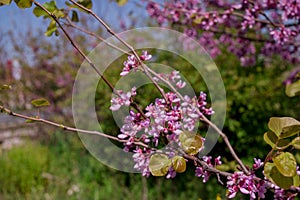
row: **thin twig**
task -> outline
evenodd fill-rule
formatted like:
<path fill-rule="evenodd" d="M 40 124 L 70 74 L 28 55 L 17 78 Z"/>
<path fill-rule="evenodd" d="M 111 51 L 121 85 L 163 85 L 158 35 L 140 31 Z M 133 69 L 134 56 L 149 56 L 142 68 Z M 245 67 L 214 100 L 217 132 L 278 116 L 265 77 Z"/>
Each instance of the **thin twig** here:
<path fill-rule="evenodd" d="M 228 139 L 228 138 L 225 133 L 224 133 L 213 123 L 208 119 L 199 111 L 197 112 L 202 115 L 201 120 L 208 124 L 210 126 L 221 136 L 228 148 L 230 152 L 233 157 L 238 163 L 242 168 L 242 169 L 245 173 L 249 175 L 249 171 L 248 170 L 240 159 L 235 152 L 233 148 Z"/>
<path fill-rule="evenodd" d="M 124 50 L 108 42 L 107 41 L 107 40 L 101 37 L 94 33 L 89 31 L 74 24 L 69 18 L 68 16 L 66 19 L 68 23 L 65 23 L 66 26 L 70 26 L 71 27 L 87 34 L 94 37 L 103 42 L 109 46 L 123 53 L 129 55 L 127 56 L 131 56 L 131 54 Z"/>
<path fill-rule="evenodd" d="M 145 68 L 145 64 L 143 63 L 133 47 L 120 37 L 111 29 L 109 25 L 104 22 L 99 16 L 90 9 L 87 8 L 77 2 L 73 0 L 68 0 L 71 2 L 75 5 L 79 7 L 81 9 L 85 11 L 94 17 L 98 22 L 104 26 L 108 33 L 109 33 L 117 39 L 131 51 L 135 57 L 142 68 L 142 70 L 146 75 L 153 83 L 154 85 L 162 95 L 166 102 L 168 102 L 168 100 L 164 92 L 164 91 L 152 77 L 149 72 L 147 68 Z"/>
<path fill-rule="evenodd" d="M 114 89 L 114 87 L 103 75 L 89 58 L 85 54 L 80 48 L 78 44 L 74 41 L 70 35 L 65 29 L 60 22 L 56 16 L 50 12 L 42 5 L 34 0 L 33 0 L 34 4 L 44 10 L 58 25 L 62 30 L 67 38 L 71 43 L 72 45 L 80 54 L 89 64 L 104 81 L 115 94 L 119 96 L 118 91 L 117 93 Z M 143 111 L 136 103 L 133 102 L 129 105 L 136 109 L 139 113 L 141 113 L 144 118 L 146 118 L 146 117 Z M 115 47 L 116 46 L 111 45 L 111 47 Z M 116 47 L 118 51 L 120 48 Z M 127 54 L 129 53 L 127 52 L 126 52 Z M 123 50 L 122 51 L 123 53 Z"/>
<path fill-rule="evenodd" d="M 103 137 L 114 140 L 122 143 L 126 143 L 128 141 L 126 140 L 122 140 L 117 137 L 110 135 L 97 131 L 93 131 L 81 129 L 76 128 L 67 126 L 62 124 L 57 123 L 52 121 L 37 117 L 32 117 L 24 115 L 11 111 L 11 110 L 0 105 L 0 112 L 6 113 L 6 114 L 20 118 L 28 120 L 35 122 L 39 122 L 56 127 L 60 128 L 64 130 L 74 132 L 86 134 L 91 135 L 95 135 Z M 134 141 L 134 145 L 135 144 L 139 146 L 142 146 L 147 148 L 152 149 L 152 148 L 145 144 L 139 141 Z"/>
<path fill-rule="evenodd" d="M 113 92 L 114 88 L 113 85 L 108 81 L 94 64 L 84 53 L 80 48 L 78 44 L 73 40 L 69 34 L 62 25 L 57 17 L 52 13 L 48 10 L 42 5 L 34 0 L 32 0 L 35 5 L 43 10 L 56 22 L 72 45 L 79 53 L 89 64 L 95 71 L 104 81 L 110 88 Z"/>

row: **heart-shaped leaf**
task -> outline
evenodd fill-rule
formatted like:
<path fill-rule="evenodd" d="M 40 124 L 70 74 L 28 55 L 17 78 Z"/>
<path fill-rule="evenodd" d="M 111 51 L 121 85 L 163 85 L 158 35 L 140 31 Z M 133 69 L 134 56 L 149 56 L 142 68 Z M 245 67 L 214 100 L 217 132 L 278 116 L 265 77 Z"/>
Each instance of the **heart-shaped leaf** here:
<path fill-rule="evenodd" d="M 173 168 L 176 172 L 181 173 L 185 172 L 186 170 L 186 161 L 183 157 L 179 156 L 174 156 L 171 160 Z"/>
<path fill-rule="evenodd" d="M 295 176 L 296 172 L 296 169 L 297 165 L 295 157 L 291 153 L 287 152 L 282 152 L 277 156 L 273 158 L 273 161 L 276 167 L 281 174 L 286 177 L 291 177 Z"/>
<path fill-rule="evenodd" d="M 265 133 L 264 136 L 264 141 L 268 144 L 273 148 L 275 147 L 277 142 L 278 138 L 274 132 L 270 131 L 269 131 Z"/>
<path fill-rule="evenodd" d="M 273 182 L 274 182 L 271 176 L 271 172 L 273 168 L 274 167 L 275 167 L 274 163 L 268 162 L 264 165 L 264 171 L 263 172 L 266 178 L 272 181 Z"/>
<path fill-rule="evenodd" d="M 165 176 L 168 172 L 168 171 L 172 164 L 171 160 L 169 159 L 167 155 L 163 154 L 153 154 L 150 159 L 149 166 L 150 171 L 153 176 Z"/>
<path fill-rule="evenodd" d="M 295 131 L 298 127 L 300 130 L 300 122 L 294 119 L 295 118 L 285 117 L 280 118 L 278 117 L 271 117 L 270 120 L 268 124 L 269 129 L 274 132 L 277 136 L 279 138 L 284 138 L 292 136 L 298 132 L 296 131 L 295 133 Z"/>
<path fill-rule="evenodd" d="M 186 132 L 182 132 L 179 136 L 179 139 L 181 143 L 182 148 L 184 151 L 185 152 L 190 155 L 194 155 L 198 153 L 201 149 L 203 146 L 203 142 L 201 136 L 195 133 L 184 131 Z"/>
<path fill-rule="evenodd" d="M 293 177 L 287 177 L 281 174 L 277 168 L 275 167 L 273 167 L 270 173 L 270 175 L 275 184 L 284 189 L 288 189 L 292 186 L 294 181 L 293 182 Z"/>
<path fill-rule="evenodd" d="M 282 133 L 280 137 L 283 138 L 285 138 L 293 136 L 300 132 L 300 122 L 299 124 L 286 127 L 285 126 L 282 130 Z"/>

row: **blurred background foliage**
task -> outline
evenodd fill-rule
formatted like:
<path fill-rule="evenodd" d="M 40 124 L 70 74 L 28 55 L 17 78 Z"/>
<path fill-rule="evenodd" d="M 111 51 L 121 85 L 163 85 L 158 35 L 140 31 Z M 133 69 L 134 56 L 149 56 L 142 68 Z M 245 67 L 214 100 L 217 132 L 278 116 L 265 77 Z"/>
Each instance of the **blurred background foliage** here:
<path fill-rule="evenodd" d="M 150 199 L 218 199 L 225 196 L 225 188 L 218 186 L 217 178 L 213 177 L 204 185 L 201 179 L 194 176 L 193 166 L 184 174 L 177 175 L 176 179 L 155 178 L 143 179 L 140 174 L 128 174 L 113 170 L 103 165 L 90 155 L 81 143 L 77 135 L 49 129 L 40 133 L 41 137 L 33 141 L 28 140 L 21 146 L 15 147 L 9 150 L 0 150 L 0 199 L 127 199 L 146 199 L 145 195 Z M 18 111 L 36 113 L 29 102 L 33 99 L 43 97 L 51 101 L 51 106 L 40 111 L 41 115 L 67 125 L 72 125 L 71 106 L 71 98 L 73 82 L 82 60 L 64 37 L 57 38 L 53 35 L 50 39 L 43 36 L 43 30 L 38 30 L 40 34 L 32 34 L 30 29 L 26 34 L 10 34 L 8 38 L 12 45 L 13 58 L 7 58 L 9 53 L 5 46 L 6 42 L 0 41 L 0 72 L 1 84 L 8 84 L 12 86 L 12 90 L 0 93 L 0 101 L 6 106 Z M 263 142 L 263 135 L 266 131 L 269 118 L 273 116 L 287 116 L 300 119 L 300 106 L 298 97 L 290 98 L 285 95 L 283 82 L 294 67 L 286 63 L 276 56 L 267 62 L 257 62 L 256 66 L 245 68 L 240 66 L 238 60 L 229 52 L 225 52 L 216 58 L 215 62 L 219 69 L 223 79 L 227 95 L 227 110 L 224 130 L 239 156 L 250 166 L 254 157 L 263 159 L 270 148 Z M 179 57 L 166 52 L 149 51 L 155 57 L 150 61 L 167 65 L 179 70 L 198 93 L 207 89 L 200 76 L 194 76 L 193 67 Z M 104 132 L 114 135 L 118 135 L 118 128 L 109 109 L 110 105 L 111 91 L 103 82 L 99 81 L 95 100 L 98 117 Z M 118 81 L 126 56 L 122 56 L 109 66 L 104 75 L 114 84 Z M 155 99 L 158 95 L 153 86 L 148 85 L 138 89 L 137 102 L 145 106 Z M 69 28 L 73 36 L 86 53 L 98 44 L 97 40 Z M 227 161 L 233 160 L 221 140 L 210 154 L 217 157 L 220 151 Z M 22 72 L 19 80 L 13 77 L 13 64 L 16 60 L 20 64 Z M 100 36 L 103 31 L 90 26 L 83 16 L 81 25 L 87 29 L 96 31 Z M 247 198 L 239 195 L 237 199 Z"/>

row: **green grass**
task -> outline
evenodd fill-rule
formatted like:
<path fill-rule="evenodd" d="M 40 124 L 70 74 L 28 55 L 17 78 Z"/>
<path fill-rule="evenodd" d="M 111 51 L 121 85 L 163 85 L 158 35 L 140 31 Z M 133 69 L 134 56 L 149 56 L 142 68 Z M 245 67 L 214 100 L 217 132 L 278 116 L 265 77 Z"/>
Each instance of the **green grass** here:
<path fill-rule="evenodd" d="M 76 135 L 69 135 L 65 133 L 57 132 L 51 136 L 49 140 L 42 142 L 34 141 L 36 142 L 28 141 L 23 145 L 1 153 L 0 160 L 0 199 L 11 200 L 16 200 L 65 199 L 77 200 L 86 199 L 104 200 L 109 199 L 142 199 L 143 189 L 147 188 L 148 192 L 148 199 L 166 200 L 177 199 L 216 199 L 217 192 L 224 196 L 225 190 L 222 186 L 217 186 L 216 179 L 212 177 L 210 183 L 204 185 L 201 179 L 195 177 L 192 169 L 185 174 L 179 174 L 174 180 L 167 180 L 164 178 L 150 178 L 143 182 L 141 174 L 129 174 L 114 170 L 102 164 L 90 155 L 85 149 Z"/>

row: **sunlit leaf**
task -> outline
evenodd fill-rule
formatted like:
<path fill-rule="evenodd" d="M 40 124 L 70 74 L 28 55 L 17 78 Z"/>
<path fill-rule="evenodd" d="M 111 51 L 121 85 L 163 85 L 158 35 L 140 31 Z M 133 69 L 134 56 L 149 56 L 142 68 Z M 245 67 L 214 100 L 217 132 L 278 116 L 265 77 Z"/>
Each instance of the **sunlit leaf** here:
<path fill-rule="evenodd" d="M 200 151 L 203 146 L 203 142 L 201 136 L 195 133 L 184 131 L 186 132 L 182 132 L 179 136 L 179 139 L 181 143 L 182 148 L 186 153 L 190 155 L 194 155 L 196 154 Z"/>
<path fill-rule="evenodd" d="M 56 22 L 53 20 L 52 19 L 48 27 L 46 33 L 45 31 L 45 35 L 49 37 L 50 36 L 55 32 L 57 31 L 57 29 Z"/>
<path fill-rule="evenodd" d="M 268 144 L 273 148 L 275 147 L 277 142 L 278 138 L 275 133 L 271 132 L 273 131 L 269 131 L 265 133 L 264 136 L 264 141 Z"/>
<path fill-rule="evenodd" d="M 179 156 L 174 156 L 171 160 L 173 168 L 176 172 L 181 173 L 185 172 L 186 170 L 186 161 L 183 157 Z"/>
<path fill-rule="evenodd" d="M 120 6 L 121 6 L 125 5 L 128 1 L 129 0 L 116 0 L 117 4 Z"/>
<path fill-rule="evenodd" d="M 49 106 L 50 105 L 49 101 L 43 98 L 39 98 L 39 99 L 32 100 L 31 103 L 33 105 L 36 107 L 40 107 Z"/>
<path fill-rule="evenodd" d="M 53 10 L 53 14 L 57 17 L 55 18 L 61 18 L 65 17 L 65 12 L 64 14 L 63 10 L 58 9 L 54 11 Z"/>
<path fill-rule="evenodd" d="M 197 16 L 193 21 L 194 24 L 201 24 L 203 19 L 203 17 L 199 17 Z"/>
<path fill-rule="evenodd" d="M 273 158 L 273 161 L 276 167 L 281 174 L 286 177 L 293 177 L 296 173 L 296 169 L 297 165 L 295 157 L 291 153 L 287 152 L 282 152 L 277 156 Z"/>
<path fill-rule="evenodd" d="M 12 0 L 0 0 L 0 6 L 7 5 L 11 4 Z"/>
<path fill-rule="evenodd" d="M 56 5 L 56 2 L 52 0 L 52 1 L 44 3 L 43 5 L 49 12 L 53 12 L 58 9 Z"/>
<path fill-rule="evenodd" d="M 295 118 L 285 117 L 280 118 L 278 117 L 271 117 L 270 120 L 268 124 L 269 129 L 274 132 L 277 136 L 277 137 L 282 138 L 289 137 L 295 134 L 295 127 L 296 127 L 300 126 L 300 122 L 294 119 Z"/>
<path fill-rule="evenodd" d="M 18 7 L 23 9 L 24 8 L 30 8 L 32 5 L 32 0 L 14 0 L 14 1 Z"/>
<path fill-rule="evenodd" d="M 275 167 L 274 163 L 267 162 L 264 167 L 264 171 L 263 172 L 266 178 L 272 181 L 273 183 L 274 181 L 272 180 L 271 173 L 272 170 L 274 166 Z"/>
<path fill-rule="evenodd" d="M 294 139 L 293 138 L 292 145 L 293 145 L 295 149 L 299 150 L 300 148 L 300 137 L 299 136 L 297 137 Z"/>
<path fill-rule="evenodd" d="M 46 8 L 44 9 L 46 9 L 50 12 L 53 13 L 58 10 L 59 11 L 56 5 L 56 2 L 54 1 L 49 1 L 51 2 L 47 2 L 42 5 Z M 34 15 L 37 17 L 44 16 L 46 18 L 50 18 L 50 16 L 48 16 L 47 12 L 43 10 L 43 9 L 39 7 L 35 7 L 33 11 Z"/>
<path fill-rule="evenodd" d="M 300 122 L 299 124 L 293 125 L 283 128 L 281 136 L 281 138 L 284 138 L 293 136 L 300 132 Z"/>
<path fill-rule="evenodd" d="M 298 187 L 300 186 L 300 179 L 298 174 L 296 174 L 293 178 L 293 186 Z"/>
<path fill-rule="evenodd" d="M 168 171 L 172 164 L 171 160 L 169 159 L 167 155 L 163 154 L 153 154 L 150 159 L 149 166 L 150 171 L 153 176 L 165 176 L 168 172 Z"/>
<path fill-rule="evenodd" d="M 47 13 L 39 7 L 35 7 L 33 10 L 34 15 L 37 17 L 43 16 L 47 15 Z"/>
<path fill-rule="evenodd" d="M 287 85 L 285 91 L 286 95 L 290 97 L 294 97 L 295 96 L 300 95 L 300 80 L 299 80 L 295 82 Z"/>
<path fill-rule="evenodd" d="M 293 184 L 293 177 L 287 177 L 281 174 L 277 168 L 275 167 L 273 167 L 271 171 L 270 175 L 275 184 L 284 189 L 289 189 Z"/>

